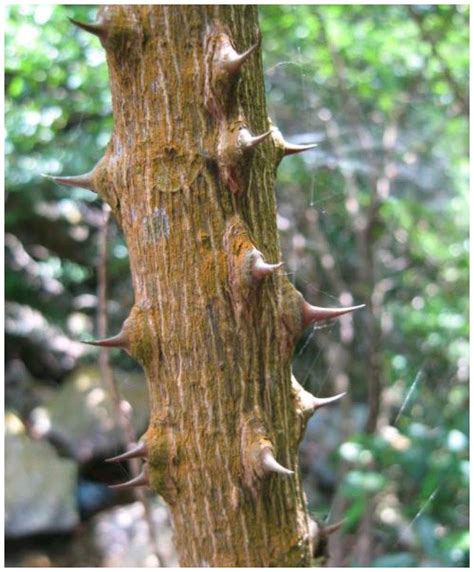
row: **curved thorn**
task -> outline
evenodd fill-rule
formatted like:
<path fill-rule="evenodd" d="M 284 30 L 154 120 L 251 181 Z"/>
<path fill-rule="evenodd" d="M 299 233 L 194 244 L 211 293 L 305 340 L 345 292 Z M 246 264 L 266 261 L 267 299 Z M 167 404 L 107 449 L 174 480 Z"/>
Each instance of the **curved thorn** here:
<path fill-rule="evenodd" d="M 324 308 L 311 305 L 305 301 L 303 308 L 303 325 L 305 327 L 311 323 L 335 318 L 347 313 L 349 313 L 362 308 L 365 307 L 365 304 L 343 308 Z"/>
<path fill-rule="evenodd" d="M 222 65 L 229 75 L 237 75 L 240 71 L 242 67 L 253 53 L 260 45 L 260 41 L 257 41 L 256 43 L 241 54 L 234 52 L 230 58 L 222 62 Z"/>
<path fill-rule="evenodd" d="M 127 460 L 135 458 L 142 458 L 147 457 L 148 453 L 146 443 L 142 442 L 135 447 L 129 450 L 122 454 L 111 458 L 105 459 L 106 462 L 118 462 Z"/>
<path fill-rule="evenodd" d="M 253 136 L 250 131 L 246 128 L 241 128 L 238 136 L 237 143 L 238 146 L 245 149 L 251 149 L 257 145 L 271 134 L 273 130 L 270 130 L 262 134 L 257 136 Z"/>
<path fill-rule="evenodd" d="M 285 141 L 284 144 L 284 156 L 286 156 L 306 151 L 314 148 L 318 146 L 317 144 L 312 144 L 302 145 L 292 144 Z"/>
<path fill-rule="evenodd" d="M 343 392 L 339 394 L 331 397 L 325 398 L 320 398 L 314 397 L 314 410 L 316 410 L 324 406 L 334 402 L 340 399 L 346 395 L 346 392 Z"/>
<path fill-rule="evenodd" d="M 260 280 L 266 276 L 274 272 L 278 269 L 283 266 L 283 262 L 272 264 L 266 263 L 261 253 L 257 251 L 254 257 L 254 261 L 252 267 L 252 275 L 255 279 Z"/>
<path fill-rule="evenodd" d="M 109 485 L 109 489 L 120 490 L 125 490 L 141 486 L 149 486 L 149 479 L 144 469 L 138 476 L 126 482 L 113 485 Z"/>
<path fill-rule="evenodd" d="M 107 36 L 107 28 L 103 24 L 97 23 L 88 23 L 77 20 L 69 17 L 70 22 L 76 26 L 96 36 L 101 40 L 105 40 Z"/>
<path fill-rule="evenodd" d="M 125 332 L 121 331 L 116 335 L 102 340 L 86 341 L 82 341 L 82 343 L 95 346 L 110 348 L 118 348 L 128 350 L 130 345 L 128 337 Z"/>
<path fill-rule="evenodd" d="M 291 475 L 295 472 L 284 467 L 277 462 L 270 447 L 264 447 L 261 454 L 261 458 L 262 466 L 266 472 L 275 472 L 284 475 Z"/>
<path fill-rule="evenodd" d="M 266 132 L 258 136 L 256 136 L 252 137 L 250 143 L 246 146 L 253 147 L 255 146 L 265 139 L 272 133 L 271 129 Z"/>
<path fill-rule="evenodd" d="M 272 131 L 270 130 L 258 136 L 252 136 L 249 132 L 245 133 L 241 139 L 241 146 L 247 149 L 250 149 L 256 146 L 270 135 Z"/>
<path fill-rule="evenodd" d="M 58 184 L 74 187 L 78 187 L 88 189 L 94 191 L 93 184 L 92 176 L 92 172 L 83 175 L 62 177 L 53 176 L 45 174 L 41 175 L 44 177 L 52 180 Z"/>
<path fill-rule="evenodd" d="M 339 530 L 343 525 L 345 523 L 345 519 L 342 520 L 336 523 L 323 528 L 324 533 L 327 537 L 328 536 Z"/>

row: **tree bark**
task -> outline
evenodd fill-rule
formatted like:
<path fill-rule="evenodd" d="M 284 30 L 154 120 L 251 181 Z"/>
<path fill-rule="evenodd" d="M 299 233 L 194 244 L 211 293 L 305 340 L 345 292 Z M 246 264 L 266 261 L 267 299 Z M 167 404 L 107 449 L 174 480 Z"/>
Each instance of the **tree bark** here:
<path fill-rule="evenodd" d="M 310 322 L 333 316 L 306 304 L 279 266 L 280 256 L 273 185 L 277 166 L 285 154 L 301 150 L 289 148 L 267 118 L 256 6 L 102 6 L 97 24 L 87 27 L 100 38 L 107 54 L 113 102 L 114 131 L 105 156 L 83 182 L 108 202 L 124 233 L 129 251 L 135 303 L 119 335 L 101 345 L 121 346 L 143 365 L 150 394 L 150 424 L 139 452 L 146 458 L 141 484 L 149 484 L 170 506 L 181 566 L 308 566 L 324 531 L 308 518 L 296 457 L 307 419 L 318 406 L 291 376 L 291 359 L 296 338 Z M 237 56 L 245 53 L 243 68 Z M 260 141 L 251 136 L 267 133 Z"/>

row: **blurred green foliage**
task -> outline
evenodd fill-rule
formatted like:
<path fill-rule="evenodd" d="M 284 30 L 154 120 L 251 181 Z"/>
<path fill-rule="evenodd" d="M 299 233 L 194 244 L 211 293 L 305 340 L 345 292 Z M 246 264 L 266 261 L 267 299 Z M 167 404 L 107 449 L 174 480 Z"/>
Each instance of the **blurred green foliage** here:
<path fill-rule="evenodd" d="M 363 407 L 362 422 L 354 422 L 340 434 L 340 445 L 329 461 L 334 470 L 341 466 L 335 494 L 345 503 L 344 566 L 364 563 L 355 547 L 368 509 L 373 511 L 371 524 L 372 550 L 365 563 L 374 566 L 466 566 L 468 562 L 468 102 L 468 6 L 462 5 L 375 6 L 371 5 L 293 6 L 260 6 L 265 76 L 270 116 L 290 141 L 320 143 L 316 151 L 284 160 L 278 171 L 277 200 L 283 255 L 289 275 L 311 303 L 342 304 L 349 294 L 369 307 L 343 329 L 336 325 L 308 333 L 296 352 L 294 368 L 299 381 L 316 394 L 340 386 L 342 373 L 348 378 L 352 403 Z M 8 364 L 19 359 L 37 380 L 59 382 L 81 357 L 57 341 L 63 336 L 80 339 L 94 334 L 96 233 L 102 218 L 102 205 L 91 191 L 56 187 L 40 173 L 73 175 L 89 171 L 103 154 L 113 125 L 104 54 L 98 40 L 72 27 L 67 17 L 93 21 L 96 12 L 92 6 L 11 5 L 6 8 L 6 290 L 7 406 L 23 410 L 16 401 L 8 401 Z M 115 226 L 110 235 L 109 286 L 111 333 L 125 317 L 133 301 L 125 246 Z M 363 430 L 371 397 L 379 402 L 376 432 Z M 331 512 L 332 497 L 319 493 L 313 512 Z M 36 325 L 44 336 L 30 336 Z M 121 356 L 121 366 L 134 367 Z"/>
<path fill-rule="evenodd" d="M 379 380 L 382 385 L 376 433 L 366 434 L 362 423 L 353 423 L 332 462 L 335 468 L 344 463 L 337 495 L 345 504 L 345 565 L 404 566 L 466 566 L 468 562 L 468 160 L 468 6 L 334 6 L 269 6 L 260 8 L 264 42 L 264 60 L 270 116 L 285 134 L 299 142 L 318 141 L 317 152 L 285 160 L 279 168 L 277 193 L 284 258 L 294 281 L 310 301 L 329 303 L 348 288 L 357 303 L 368 300 L 375 326 L 363 311 L 354 317 L 354 335 L 337 355 L 346 359 L 352 397 L 363 404 L 370 398 L 371 348 L 376 347 Z M 336 328 L 312 332 L 302 343 L 294 365 L 297 377 L 315 392 L 332 379 L 337 383 L 337 366 L 327 357 L 338 337 Z M 362 557 L 350 542 L 364 534 L 364 517 L 369 509 L 375 514 L 371 523 L 372 555 Z M 324 513 L 325 500 L 318 496 L 313 511 Z M 321 235 L 328 243 L 321 249 Z"/>

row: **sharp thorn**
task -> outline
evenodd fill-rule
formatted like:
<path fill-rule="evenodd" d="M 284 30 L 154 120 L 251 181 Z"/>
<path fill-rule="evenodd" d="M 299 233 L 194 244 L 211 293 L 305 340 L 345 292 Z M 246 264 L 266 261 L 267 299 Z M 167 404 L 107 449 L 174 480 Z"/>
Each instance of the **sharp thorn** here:
<path fill-rule="evenodd" d="M 323 527 L 324 535 L 328 536 L 339 530 L 343 525 L 345 523 L 345 519 L 342 520 L 332 525 L 331 525 Z"/>
<path fill-rule="evenodd" d="M 57 184 L 88 189 L 94 191 L 92 177 L 92 173 L 88 173 L 83 175 L 63 177 L 58 177 L 45 174 L 41 175 L 44 177 L 52 180 Z"/>
<path fill-rule="evenodd" d="M 257 42 L 240 55 L 235 50 L 231 57 L 222 62 L 222 65 L 229 75 L 237 75 L 240 71 L 242 67 L 253 53 L 260 45 L 260 41 Z"/>
<path fill-rule="evenodd" d="M 340 399 L 346 395 L 346 391 L 337 395 L 331 397 L 325 398 L 320 398 L 314 397 L 314 410 L 316 410 L 324 406 L 334 402 Z"/>
<path fill-rule="evenodd" d="M 246 148 L 252 148 L 254 147 L 264 140 L 271 134 L 271 130 L 268 131 L 258 136 L 251 136 L 244 144 Z"/>
<path fill-rule="evenodd" d="M 283 262 L 272 264 L 266 263 L 261 253 L 257 251 L 257 252 L 254 256 L 254 262 L 252 268 L 252 275 L 255 279 L 260 280 L 266 276 L 274 272 L 278 269 L 283 266 Z"/>
<path fill-rule="evenodd" d="M 135 458 L 142 458 L 147 457 L 148 453 L 146 443 L 142 442 L 135 447 L 129 450 L 122 454 L 111 458 L 105 459 L 106 462 L 119 462 L 124 461 Z"/>
<path fill-rule="evenodd" d="M 125 332 L 121 331 L 115 336 L 101 340 L 86 341 L 81 342 L 90 345 L 108 348 L 119 348 L 128 351 L 130 345 L 129 340 Z"/>
<path fill-rule="evenodd" d="M 126 490 L 137 487 L 142 486 L 149 486 L 150 482 L 148 477 L 144 469 L 138 476 L 126 482 L 113 485 L 109 485 L 109 489 L 120 490 Z"/>
<path fill-rule="evenodd" d="M 252 136 L 248 129 L 241 129 L 238 140 L 239 146 L 240 146 L 246 149 L 251 149 L 257 145 L 269 136 L 272 132 L 272 129 L 260 135 L 256 136 Z"/>
<path fill-rule="evenodd" d="M 313 306 L 306 302 L 304 302 L 303 311 L 303 324 L 305 327 L 311 323 L 335 318 L 347 313 L 349 313 L 362 308 L 365 307 L 365 304 L 350 307 L 340 308 L 325 308 Z"/>
<path fill-rule="evenodd" d="M 76 26 L 96 36 L 101 40 L 105 40 L 107 36 L 107 28 L 103 24 L 97 23 L 88 23 L 77 20 L 69 17 L 70 22 Z"/>
<path fill-rule="evenodd" d="M 285 140 L 281 132 L 277 127 L 273 125 L 272 130 L 278 147 L 283 150 L 283 156 L 291 155 L 309 150 L 314 148 L 318 146 L 316 143 L 312 144 L 299 145 L 290 143 Z"/>
<path fill-rule="evenodd" d="M 284 144 L 284 156 L 290 155 L 306 151 L 314 148 L 317 147 L 317 144 L 312 144 L 302 145 L 292 144 L 285 141 Z"/>
<path fill-rule="evenodd" d="M 264 447 L 261 454 L 261 458 L 262 466 L 266 472 L 275 472 L 286 476 L 294 474 L 294 472 L 284 467 L 277 462 L 270 447 Z"/>

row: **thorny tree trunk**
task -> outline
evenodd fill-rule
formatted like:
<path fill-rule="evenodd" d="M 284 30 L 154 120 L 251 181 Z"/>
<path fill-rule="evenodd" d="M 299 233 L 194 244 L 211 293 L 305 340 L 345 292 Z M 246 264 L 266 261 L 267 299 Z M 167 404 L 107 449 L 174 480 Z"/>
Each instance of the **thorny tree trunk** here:
<path fill-rule="evenodd" d="M 144 472 L 136 484 L 151 486 L 169 504 L 182 566 L 309 566 L 312 555 L 324 549 L 326 531 L 308 518 L 296 454 L 308 417 L 326 400 L 318 400 L 303 390 L 290 374 L 294 342 L 310 322 L 337 316 L 352 309 L 323 309 L 308 305 L 287 279 L 279 264 L 280 256 L 273 187 L 277 165 L 284 155 L 306 149 L 288 145 L 267 117 L 259 43 L 257 8 L 252 6 L 113 6 L 100 8 L 97 25 L 77 24 L 98 36 L 106 50 L 112 94 L 115 128 L 105 156 L 89 175 L 56 181 L 90 187 L 109 203 L 124 232 L 129 251 L 135 303 L 119 335 L 98 344 L 123 347 L 144 367 L 150 395 L 150 425 L 135 454 L 145 457 Z"/>

